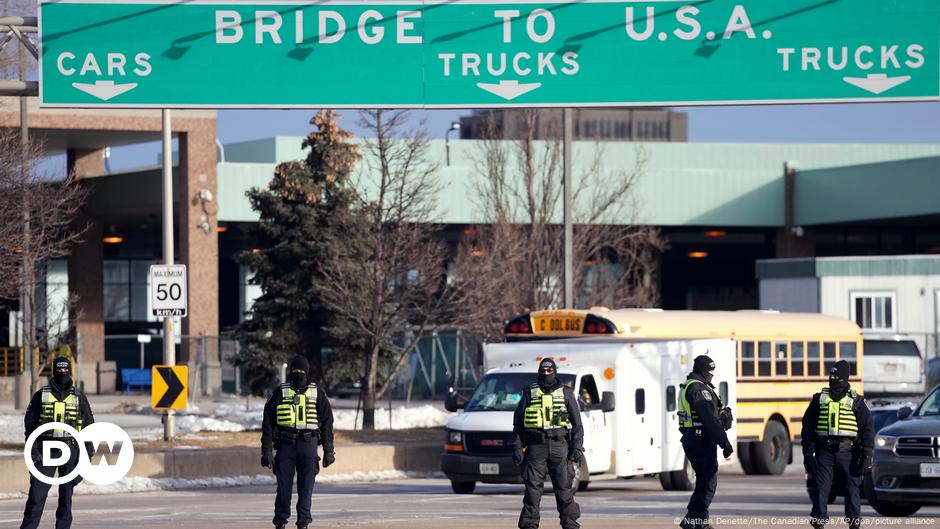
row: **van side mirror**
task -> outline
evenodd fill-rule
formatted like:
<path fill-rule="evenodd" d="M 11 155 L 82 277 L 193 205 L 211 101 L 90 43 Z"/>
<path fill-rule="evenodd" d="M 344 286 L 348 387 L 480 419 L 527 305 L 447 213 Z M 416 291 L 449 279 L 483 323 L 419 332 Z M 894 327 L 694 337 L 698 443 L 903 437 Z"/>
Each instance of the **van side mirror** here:
<path fill-rule="evenodd" d="M 445 409 L 449 412 L 456 412 L 466 406 L 466 399 L 461 396 L 455 391 L 451 390 L 445 398 Z"/>
<path fill-rule="evenodd" d="M 908 406 L 904 406 L 897 410 L 897 420 L 903 420 L 911 416 L 913 411 L 912 408 Z"/>
<path fill-rule="evenodd" d="M 615 396 L 614 392 L 609 391 L 605 391 L 602 393 L 601 404 L 601 410 L 606 413 L 611 412 L 615 410 Z"/>

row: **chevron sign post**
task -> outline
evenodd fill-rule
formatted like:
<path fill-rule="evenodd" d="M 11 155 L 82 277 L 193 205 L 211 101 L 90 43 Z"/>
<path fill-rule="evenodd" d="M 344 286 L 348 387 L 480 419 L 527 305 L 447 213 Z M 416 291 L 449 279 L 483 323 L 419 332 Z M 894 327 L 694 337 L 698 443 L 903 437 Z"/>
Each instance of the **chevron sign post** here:
<path fill-rule="evenodd" d="M 693 105 L 814 102 L 908 101 L 940 99 L 940 3 L 936 0 L 789 0 L 633 1 L 587 0 L 574 2 L 467 0 L 309 0 L 250 2 L 132 0 L 40 0 L 41 98 L 45 106 L 94 107 L 443 107 Z"/>

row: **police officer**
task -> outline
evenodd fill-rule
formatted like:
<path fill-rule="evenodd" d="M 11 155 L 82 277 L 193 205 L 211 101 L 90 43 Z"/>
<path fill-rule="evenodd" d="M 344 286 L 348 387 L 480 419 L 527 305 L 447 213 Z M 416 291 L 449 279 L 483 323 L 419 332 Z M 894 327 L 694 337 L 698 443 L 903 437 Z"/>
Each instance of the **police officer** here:
<path fill-rule="evenodd" d="M 40 425 L 52 422 L 64 423 L 78 430 L 93 423 L 94 418 L 85 395 L 74 387 L 71 374 L 71 362 L 67 357 L 59 356 L 53 362 L 53 371 L 48 384 L 35 393 L 28 405 L 24 420 L 26 438 Z M 33 446 L 31 456 L 39 472 L 50 477 L 54 476 L 58 469 L 59 476 L 64 476 L 73 471 L 78 464 L 79 458 L 79 449 L 77 440 L 62 430 L 51 430 L 39 436 Z M 21 529 L 34 529 L 39 526 L 46 499 L 51 486 L 31 476 L 29 489 Z M 71 527 L 72 519 L 71 507 L 73 489 L 82 480 L 79 476 L 71 481 L 58 486 L 58 507 L 56 511 L 56 529 L 67 529 Z M 57 467 L 43 466 L 42 461 L 42 442 L 53 439 L 64 442 L 70 446 L 70 458 L 66 463 Z"/>
<path fill-rule="evenodd" d="M 715 365 L 712 359 L 706 355 L 700 355 L 694 359 L 693 370 L 682 385 L 679 397 L 679 412 L 681 439 L 682 446 L 696 475 L 696 482 L 694 490 L 687 507 L 687 512 L 679 526 L 684 529 L 709 529 L 709 508 L 717 487 L 717 477 L 718 469 L 717 448 L 721 446 L 725 459 L 733 453 L 733 448 L 725 432 L 731 427 L 733 420 L 731 410 L 723 405 L 712 384 Z"/>
<path fill-rule="evenodd" d="M 580 508 L 574 500 L 574 492 L 572 485 L 574 466 L 579 464 L 583 455 L 583 431 L 580 419 L 579 408 L 571 388 L 564 386 L 557 376 L 557 366 L 552 359 L 546 358 L 539 363 L 538 382 L 525 389 L 514 413 L 513 430 L 513 460 L 518 465 L 522 465 L 522 476 L 525 487 L 523 505 L 518 524 L 519 529 L 535 529 L 539 527 L 540 517 L 540 503 L 546 474 L 551 478 L 562 529 L 577 529 L 581 526 L 577 521 L 580 516 Z"/>
<path fill-rule="evenodd" d="M 287 383 L 281 384 L 267 402 L 264 409 L 261 442 L 262 448 L 261 465 L 274 470 L 277 481 L 277 488 L 273 524 L 278 529 L 284 529 L 291 512 L 290 507 L 295 472 L 297 476 L 297 529 L 306 529 L 312 521 L 311 504 L 315 478 L 319 470 L 318 443 L 323 445 L 323 466 L 328 467 L 335 462 L 333 439 L 333 417 L 330 404 L 322 388 L 308 379 L 309 363 L 304 356 L 295 355 L 290 362 Z"/>
<path fill-rule="evenodd" d="M 874 430 L 870 412 L 864 398 L 849 387 L 850 365 L 843 359 L 834 364 L 829 373 L 829 387 L 814 395 L 803 417 L 802 424 L 802 447 L 805 469 L 812 483 L 809 488 L 812 498 L 811 525 L 818 529 L 828 523 L 828 499 L 836 471 L 844 477 L 845 513 L 850 529 L 856 529 L 861 526 L 860 487 L 864 474 L 871 466 L 874 436 Z"/>

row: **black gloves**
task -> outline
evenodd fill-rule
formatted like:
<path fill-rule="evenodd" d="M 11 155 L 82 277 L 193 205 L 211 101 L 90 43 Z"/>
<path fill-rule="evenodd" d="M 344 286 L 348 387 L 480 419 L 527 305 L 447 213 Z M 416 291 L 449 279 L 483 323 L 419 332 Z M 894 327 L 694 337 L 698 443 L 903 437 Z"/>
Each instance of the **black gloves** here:
<path fill-rule="evenodd" d="M 733 424 L 733 417 L 732 413 L 731 408 L 725 407 L 720 410 L 719 415 L 720 421 L 722 426 L 725 431 L 730 430 Z"/>
<path fill-rule="evenodd" d="M 732 446 L 730 444 L 722 449 L 723 457 L 727 459 L 728 458 L 732 455 L 734 451 Z"/>
<path fill-rule="evenodd" d="M 851 476 L 862 476 L 871 466 L 871 454 L 862 454 L 853 457 L 849 470 Z"/>
<path fill-rule="evenodd" d="M 273 470 L 274 462 L 274 457 L 272 452 L 264 451 L 262 454 L 260 462 L 262 467 L 266 467 L 267 468 Z"/>
<path fill-rule="evenodd" d="M 583 449 L 573 448 L 569 450 L 568 459 L 572 462 L 576 464 L 580 462 L 583 456 Z"/>
<path fill-rule="evenodd" d="M 331 449 L 324 452 L 323 461 L 323 467 L 326 468 L 332 465 L 335 461 L 335 452 Z"/>
<path fill-rule="evenodd" d="M 513 461 L 517 466 L 522 464 L 523 460 L 523 450 L 519 447 L 514 447 L 512 457 Z"/>
<path fill-rule="evenodd" d="M 806 474 L 813 475 L 816 470 L 816 463 L 814 454 L 811 452 L 803 452 L 803 463 Z"/>

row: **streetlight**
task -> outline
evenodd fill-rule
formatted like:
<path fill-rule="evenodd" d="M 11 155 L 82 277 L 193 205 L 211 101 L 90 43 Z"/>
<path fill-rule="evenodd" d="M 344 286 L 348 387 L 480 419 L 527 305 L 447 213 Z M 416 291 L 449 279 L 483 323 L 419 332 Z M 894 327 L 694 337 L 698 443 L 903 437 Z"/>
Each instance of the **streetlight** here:
<path fill-rule="evenodd" d="M 449 166 L 450 164 L 450 155 L 449 138 L 449 134 L 453 131 L 459 131 L 461 127 L 460 122 L 452 122 L 449 129 L 445 132 L 445 137 L 446 165 Z"/>

